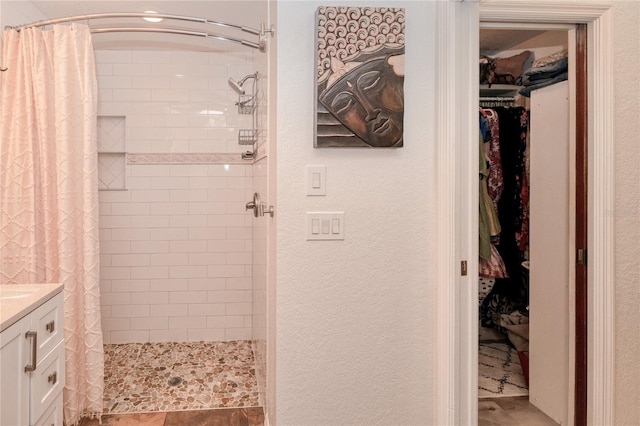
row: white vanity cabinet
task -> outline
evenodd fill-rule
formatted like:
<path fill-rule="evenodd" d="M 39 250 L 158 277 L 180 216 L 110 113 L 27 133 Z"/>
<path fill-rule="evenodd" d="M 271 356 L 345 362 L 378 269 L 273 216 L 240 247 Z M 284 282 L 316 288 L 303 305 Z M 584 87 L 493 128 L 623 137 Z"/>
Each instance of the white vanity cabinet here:
<path fill-rule="evenodd" d="M 46 294 L 30 307 L 22 308 L 19 319 L 11 318 L 11 326 L 3 318 L 2 331 L 0 335 L 0 426 L 23 426 L 30 425 L 63 426 L 62 407 L 62 396 L 65 374 L 63 331 L 63 294 L 58 290 L 53 295 Z M 12 297 L 2 297 L 3 309 L 10 302 L 13 308 L 16 304 L 24 303 L 17 289 Z"/>

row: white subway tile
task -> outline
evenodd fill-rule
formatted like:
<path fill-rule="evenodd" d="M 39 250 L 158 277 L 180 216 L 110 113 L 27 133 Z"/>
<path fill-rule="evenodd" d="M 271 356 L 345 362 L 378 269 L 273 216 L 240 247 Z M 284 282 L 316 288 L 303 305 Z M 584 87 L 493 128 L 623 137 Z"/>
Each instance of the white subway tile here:
<path fill-rule="evenodd" d="M 112 280 L 100 279 L 99 285 L 100 289 L 101 292 L 108 293 L 112 291 Z"/>
<path fill-rule="evenodd" d="M 103 331 L 111 331 L 130 330 L 131 326 L 130 325 L 130 318 L 104 318 L 101 323 Z"/>
<path fill-rule="evenodd" d="M 112 254 L 112 266 L 149 266 L 149 254 Z"/>
<path fill-rule="evenodd" d="M 171 52 L 154 50 L 153 51 L 135 50 L 135 51 L 132 57 L 132 63 L 159 64 L 171 64 Z"/>
<path fill-rule="evenodd" d="M 208 192 L 209 200 L 213 201 L 217 201 L 242 202 L 248 199 L 245 191 L 232 190 L 228 189 L 215 189 Z"/>
<path fill-rule="evenodd" d="M 172 152 L 179 153 L 190 152 L 189 149 L 190 142 L 187 140 L 154 140 L 151 144 L 149 152 L 162 153 Z"/>
<path fill-rule="evenodd" d="M 235 264 L 252 265 L 252 253 L 241 253 L 235 252 L 233 253 L 227 253 L 226 256 L 227 261 L 226 263 L 230 265 Z"/>
<path fill-rule="evenodd" d="M 245 214 L 249 214 L 251 213 L 247 211 L 245 207 L 246 203 L 244 202 L 227 202 L 227 214 L 238 214 L 240 215 Z M 267 200 L 262 200 L 265 201 Z"/>
<path fill-rule="evenodd" d="M 99 191 L 99 198 L 100 202 L 121 203 L 130 202 L 130 195 L 129 191 Z"/>
<path fill-rule="evenodd" d="M 208 104 L 205 102 L 190 102 L 187 101 L 183 102 L 175 102 L 171 103 L 170 110 L 170 114 L 205 114 L 208 110 Z"/>
<path fill-rule="evenodd" d="M 189 141 L 189 148 L 190 152 L 195 152 L 218 153 L 226 153 L 226 141 L 219 141 L 207 139 L 208 140 L 193 140 Z"/>
<path fill-rule="evenodd" d="M 132 52 L 125 50 L 95 50 L 94 56 L 95 56 L 96 63 L 132 63 Z"/>
<path fill-rule="evenodd" d="M 100 242 L 111 241 L 112 239 L 112 233 L 111 229 L 99 229 L 99 238 Z"/>
<path fill-rule="evenodd" d="M 150 342 L 188 342 L 188 329 L 175 329 L 173 330 L 150 330 Z"/>
<path fill-rule="evenodd" d="M 127 229 L 112 229 L 112 240 L 117 241 L 144 241 L 149 240 L 149 229 L 144 229 L 131 228 Z"/>
<path fill-rule="evenodd" d="M 244 328 L 244 316 L 240 316 L 236 315 L 232 316 L 227 316 L 223 314 L 219 316 L 207 316 L 207 328 Z"/>
<path fill-rule="evenodd" d="M 200 303 L 198 304 L 189 304 L 189 316 L 203 316 L 226 315 L 226 308 L 225 304 L 219 303 Z"/>
<path fill-rule="evenodd" d="M 200 290 L 211 291 L 224 290 L 228 287 L 224 278 L 202 278 L 198 279 L 188 279 L 188 287 L 190 291 L 196 291 Z"/>
<path fill-rule="evenodd" d="M 147 176 L 151 177 L 158 176 L 170 176 L 171 166 L 169 165 L 131 165 L 130 168 L 132 176 Z"/>
<path fill-rule="evenodd" d="M 188 188 L 189 182 L 189 178 L 187 177 L 158 176 L 150 178 L 151 189 L 163 189 L 163 190 Z"/>
<path fill-rule="evenodd" d="M 203 52 L 185 51 L 173 51 L 170 53 L 171 57 L 171 63 L 191 64 L 196 65 L 209 64 L 209 59 L 207 53 Z"/>
<path fill-rule="evenodd" d="M 171 165 L 171 171 L 170 176 L 183 176 L 190 177 L 207 176 L 207 165 Z"/>
<path fill-rule="evenodd" d="M 188 329 L 188 342 L 207 341 L 225 341 L 225 329 L 209 329 L 204 328 L 200 329 Z"/>
<path fill-rule="evenodd" d="M 96 66 L 96 74 L 98 77 L 108 75 L 113 75 L 113 64 L 109 63 L 97 63 Z"/>
<path fill-rule="evenodd" d="M 225 215 L 221 214 L 215 215 L 208 215 L 207 220 L 207 225 L 210 226 L 238 227 L 246 226 L 247 219 L 245 218 L 249 217 L 253 221 L 253 216 L 251 212 L 240 215 Z"/>
<path fill-rule="evenodd" d="M 172 253 L 168 254 L 154 254 L 150 255 L 150 265 L 165 265 L 170 266 L 189 265 L 189 259 L 187 253 Z"/>
<path fill-rule="evenodd" d="M 185 139 L 191 140 L 195 139 L 206 140 L 208 137 L 206 128 L 197 128 L 186 127 L 182 128 L 170 128 L 170 137 L 173 139 Z"/>
<path fill-rule="evenodd" d="M 104 266 L 100 268 L 100 277 L 107 280 L 112 279 L 129 279 L 131 272 L 129 267 L 108 267 Z"/>
<path fill-rule="evenodd" d="M 172 201 L 179 202 L 183 201 L 190 202 L 207 202 L 207 189 L 171 189 L 170 192 L 170 200 Z"/>
<path fill-rule="evenodd" d="M 252 229 L 249 227 L 226 227 L 227 233 L 227 238 L 230 240 L 248 240 L 252 239 Z"/>
<path fill-rule="evenodd" d="M 171 266 L 169 278 L 206 278 L 208 273 L 207 266 Z"/>
<path fill-rule="evenodd" d="M 169 278 L 169 267 L 165 266 L 150 266 L 146 267 L 131 267 L 131 279 L 154 279 Z"/>
<path fill-rule="evenodd" d="M 184 291 L 188 290 L 188 280 L 184 279 L 170 279 L 154 279 L 150 281 L 150 286 L 153 290 L 158 291 Z"/>
<path fill-rule="evenodd" d="M 190 203 L 185 203 L 169 202 L 167 203 L 152 203 L 150 207 L 150 213 L 153 214 L 178 215 L 189 214 Z"/>
<path fill-rule="evenodd" d="M 245 241 L 241 240 L 209 240 L 207 246 L 207 251 L 212 252 L 238 252 L 247 251 L 245 247 Z"/>
<path fill-rule="evenodd" d="M 248 275 L 245 272 L 245 268 L 241 265 L 212 265 L 208 267 L 208 276 L 213 278 L 220 277 L 226 277 L 224 278 L 233 277 L 243 277 Z"/>
<path fill-rule="evenodd" d="M 176 304 L 184 303 L 193 304 L 202 303 L 206 303 L 207 297 L 207 291 L 174 291 L 169 293 L 169 299 L 170 303 L 178 303 Z"/>
<path fill-rule="evenodd" d="M 132 87 L 150 89 L 160 89 L 164 88 L 169 87 L 170 83 L 170 78 L 168 77 L 150 76 L 137 76 L 131 77 L 131 81 Z M 157 100 L 152 98 L 152 102 Z"/>
<path fill-rule="evenodd" d="M 113 344 L 130 343 L 149 342 L 149 330 L 132 330 L 130 331 L 110 331 L 110 342 Z"/>
<path fill-rule="evenodd" d="M 130 88 L 128 89 L 112 89 L 113 91 L 112 96 L 114 101 L 118 101 L 139 102 L 151 101 L 152 94 L 150 89 L 138 89 Z"/>
<path fill-rule="evenodd" d="M 192 228 L 188 229 L 189 236 L 188 240 L 213 240 L 218 239 L 222 240 L 227 238 L 227 228 L 221 227 L 207 227 L 205 228 Z"/>
<path fill-rule="evenodd" d="M 112 292 L 145 292 L 149 291 L 150 285 L 150 280 L 112 280 Z"/>
<path fill-rule="evenodd" d="M 208 189 L 208 178 L 206 177 L 189 177 L 188 180 L 188 188 L 193 189 Z"/>
<path fill-rule="evenodd" d="M 162 127 L 166 128 L 175 127 L 187 127 L 189 124 L 189 120 L 188 116 L 184 115 L 174 114 L 165 114 L 161 115 L 156 115 L 152 116 L 152 125 L 155 127 Z"/>
<path fill-rule="evenodd" d="M 111 101 L 100 101 L 98 104 L 98 111 L 97 111 L 99 115 L 124 115 L 129 113 L 131 109 L 131 103 L 129 102 L 117 101 L 119 102 Z"/>
<path fill-rule="evenodd" d="M 208 89 L 208 79 L 205 77 L 177 77 L 175 76 L 171 78 L 170 88 L 175 89 Z"/>
<path fill-rule="evenodd" d="M 206 265 L 225 264 L 227 263 L 226 259 L 227 253 L 190 253 L 188 256 L 189 265 Z"/>
<path fill-rule="evenodd" d="M 102 89 L 126 89 L 132 87 L 132 81 L 130 76 L 99 76 L 98 81 L 98 86 Z"/>
<path fill-rule="evenodd" d="M 253 315 L 246 315 L 248 316 L 244 316 L 245 321 L 244 326 L 245 328 L 249 328 L 253 327 Z M 261 326 L 264 328 L 266 328 L 266 326 Z"/>
<path fill-rule="evenodd" d="M 170 222 L 170 216 L 152 216 L 148 215 L 142 216 L 135 216 L 131 217 L 131 228 L 144 228 L 148 227 L 151 228 L 168 227 Z"/>
<path fill-rule="evenodd" d="M 100 216 L 105 215 L 111 215 L 111 208 L 112 204 L 107 202 L 100 202 L 99 205 L 99 214 Z"/>
<path fill-rule="evenodd" d="M 112 305 L 112 318 L 124 318 L 145 317 L 149 317 L 149 305 L 147 304 L 141 305 L 143 304 L 137 305 L 128 304 L 126 305 Z"/>
<path fill-rule="evenodd" d="M 193 215 L 176 215 L 170 217 L 170 226 L 173 227 L 207 227 L 207 215 Z"/>
<path fill-rule="evenodd" d="M 210 177 L 208 181 L 210 190 L 223 189 L 227 189 L 227 178 L 223 176 L 219 176 L 221 177 Z M 214 199 L 210 198 L 209 199 L 210 201 L 214 201 Z"/>
<path fill-rule="evenodd" d="M 168 292 L 147 291 L 145 292 L 131 292 L 131 304 L 146 304 L 150 305 L 167 304 L 168 302 Z"/>
<path fill-rule="evenodd" d="M 227 207 L 225 202 L 211 201 L 213 202 L 199 203 L 188 203 L 188 214 L 226 214 Z"/>
<path fill-rule="evenodd" d="M 139 102 L 131 103 L 131 113 L 140 114 L 170 114 L 171 112 L 172 106 L 170 102 L 152 102 L 154 101 L 143 102 L 137 101 Z"/>
<path fill-rule="evenodd" d="M 210 303 L 234 303 L 251 302 L 251 291 L 247 290 L 226 290 L 222 291 L 208 291 L 207 301 Z"/>
<path fill-rule="evenodd" d="M 100 241 L 100 252 L 107 254 L 122 254 L 131 252 L 130 242 L 126 241 Z"/>
<path fill-rule="evenodd" d="M 186 89 L 152 89 L 151 100 L 155 102 L 184 102 L 189 101 L 189 91 Z"/>
<path fill-rule="evenodd" d="M 110 344 L 112 343 L 111 338 L 111 332 L 103 329 L 102 336 L 103 340 L 103 344 Z"/>
<path fill-rule="evenodd" d="M 226 99 L 227 93 L 226 89 L 221 90 L 207 89 L 207 87 L 204 87 L 205 91 L 203 88 L 195 88 L 189 90 L 189 100 L 195 102 L 207 102 L 220 103 Z M 237 113 L 237 108 L 232 103 L 229 108 L 228 108 L 230 112 Z M 211 114 L 216 116 L 220 114 L 218 114 Z"/>
<path fill-rule="evenodd" d="M 188 239 L 189 235 L 189 228 L 154 228 L 150 229 L 150 233 L 149 240 L 167 240 L 169 241 L 174 240 L 184 240 Z"/>
<path fill-rule="evenodd" d="M 101 305 L 126 305 L 130 303 L 130 293 L 102 293 L 100 299 Z"/>
<path fill-rule="evenodd" d="M 127 202 L 125 203 L 116 203 L 112 204 L 112 215 L 149 215 L 149 203 L 135 203 Z"/>
<path fill-rule="evenodd" d="M 240 340 L 248 340 L 252 339 L 252 328 L 226 328 L 225 331 L 225 338 L 227 341 Z"/>
<path fill-rule="evenodd" d="M 167 129 L 161 128 L 152 128 L 143 127 L 139 128 L 134 128 L 130 129 L 130 140 L 149 140 L 153 141 L 160 140 L 167 140 L 171 139 L 171 135 L 167 131 Z"/>
<path fill-rule="evenodd" d="M 192 253 L 207 252 L 207 241 L 190 241 L 169 241 L 169 251 L 172 253 Z M 181 215 L 177 217 L 182 217 Z"/>
<path fill-rule="evenodd" d="M 141 127 L 152 127 L 152 117 L 147 112 L 141 113 L 143 112 L 138 112 L 140 109 L 138 103 L 134 105 L 136 112 L 134 113 L 128 114 L 126 118 L 128 128 Z"/>
<path fill-rule="evenodd" d="M 126 184 L 128 189 L 133 190 L 151 189 L 150 186 L 150 178 L 148 177 L 128 176 Z"/>
<path fill-rule="evenodd" d="M 206 316 L 201 316 L 197 317 L 169 317 L 169 329 L 189 329 L 206 328 Z"/>
<path fill-rule="evenodd" d="M 113 266 L 111 262 L 111 256 L 112 255 L 108 254 L 101 253 L 99 257 L 100 261 L 100 266 Z"/>
<path fill-rule="evenodd" d="M 113 91 L 110 89 L 104 89 L 100 88 L 102 89 L 98 89 L 98 93 L 97 98 L 99 102 L 102 102 L 113 101 Z"/>
<path fill-rule="evenodd" d="M 169 253 L 169 241 L 131 241 L 131 253 L 147 253 L 151 254 L 156 253 Z"/>
<path fill-rule="evenodd" d="M 130 227 L 130 216 L 99 216 L 99 224 L 100 228 L 126 228 Z"/>
<path fill-rule="evenodd" d="M 252 303 L 226 303 L 226 315 L 252 315 Z"/>
<path fill-rule="evenodd" d="M 164 330 L 168 329 L 168 317 L 150 317 L 148 318 L 131 318 L 131 330 Z"/>
<path fill-rule="evenodd" d="M 226 288 L 230 290 L 252 290 L 252 279 L 249 277 L 239 277 L 237 278 L 226 278 Z"/>
<path fill-rule="evenodd" d="M 113 64 L 113 75 L 141 76 L 147 76 L 151 75 L 151 64 Z"/>
<path fill-rule="evenodd" d="M 131 201 L 136 202 L 150 202 L 154 203 L 161 202 L 166 202 L 170 201 L 170 194 L 169 190 L 164 190 L 155 189 L 151 190 L 131 190 Z"/>
<path fill-rule="evenodd" d="M 188 304 L 179 304 L 174 303 L 170 304 L 166 304 L 150 305 L 150 316 L 166 316 L 171 317 L 180 316 L 184 317 L 188 316 Z"/>

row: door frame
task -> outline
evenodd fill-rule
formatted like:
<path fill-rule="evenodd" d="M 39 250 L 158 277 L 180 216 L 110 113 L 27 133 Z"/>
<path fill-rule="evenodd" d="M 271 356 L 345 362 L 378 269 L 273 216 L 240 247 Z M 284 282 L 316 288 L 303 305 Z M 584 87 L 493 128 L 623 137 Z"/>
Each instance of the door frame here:
<path fill-rule="evenodd" d="M 539 0 L 523 1 L 484 0 L 479 3 L 475 1 L 450 1 L 438 3 L 436 99 L 439 112 L 437 135 L 438 239 L 436 304 L 434 390 L 434 423 L 444 425 L 477 424 L 477 294 L 477 230 L 477 167 L 478 43 L 480 21 L 538 24 L 546 23 L 583 24 L 587 25 L 588 77 L 588 231 L 589 261 L 587 268 L 589 279 L 587 315 L 588 326 L 587 347 L 589 362 L 587 368 L 587 424 L 613 424 L 614 358 L 614 294 L 615 284 L 613 231 L 614 181 L 614 128 L 612 15 L 610 2 L 581 4 Z"/>

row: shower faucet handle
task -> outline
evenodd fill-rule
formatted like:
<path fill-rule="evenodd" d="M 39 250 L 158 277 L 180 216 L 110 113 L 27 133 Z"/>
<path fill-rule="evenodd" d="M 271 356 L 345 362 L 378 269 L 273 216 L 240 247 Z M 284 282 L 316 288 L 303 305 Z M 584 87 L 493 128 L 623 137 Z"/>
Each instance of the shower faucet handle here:
<path fill-rule="evenodd" d="M 269 206 L 261 201 L 259 193 L 254 193 L 253 201 L 246 203 L 245 208 L 247 210 L 253 209 L 254 213 L 254 217 L 258 217 L 263 216 L 267 213 L 272 217 L 274 217 L 274 209 L 273 205 Z"/>

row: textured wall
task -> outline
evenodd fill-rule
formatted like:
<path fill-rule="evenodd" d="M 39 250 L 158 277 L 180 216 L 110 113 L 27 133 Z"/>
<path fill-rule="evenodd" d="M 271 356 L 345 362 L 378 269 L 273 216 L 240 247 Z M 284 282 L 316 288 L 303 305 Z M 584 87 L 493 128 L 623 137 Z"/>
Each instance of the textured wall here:
<path fill-rule="evenodd" d="M 402 149 L 313 149 L 314 103 L 314 14 L 317 7 L 331 2 L 278 2 L 278 177 L 277 412 L 277 425 L 378 424 L 416 425 L 429 423 L 432 391 L 431 360 L 433 269 L 433 230 L 429 223 L 433 217 L 435 175 L 434 154 L 434 30 L 435 5 L 431 2 L 385 2 L 384 6 L 406 7 L 405 143 Z M 345 211 L 345 241 L 305 241 L 305 215 L 307 211 Z M 305 165 L 326 165 L 327 197 L 305 196 Z M 376 6 L 371 1 L 362 6 Z"/>
<path fill-rule="evenodd" d="M 640 365 L 638 361 L 640 350 L 640 275 L 638 265 L 640 257 L 640 187 L 640 142 L 638 136 L 638 123 L 640 123 L 640 81 L 638 74 L 640 65 L 640 1 L 619 1 L 614 5 L 615 74 L 615 91 L 616 119 L 615 123 L 616 169 L 616 196 L 615 215 L 616 237 L 615 245 L 616 253 L 616 374 L 615 415 L 616 425 L 637 425 L 640 418 L 640 404 L 638 404 L 640 392 Z"/>

